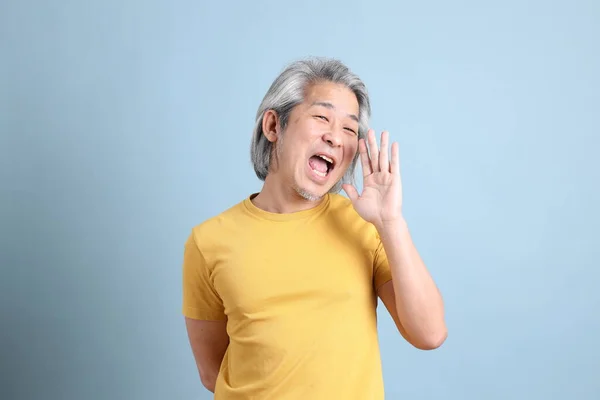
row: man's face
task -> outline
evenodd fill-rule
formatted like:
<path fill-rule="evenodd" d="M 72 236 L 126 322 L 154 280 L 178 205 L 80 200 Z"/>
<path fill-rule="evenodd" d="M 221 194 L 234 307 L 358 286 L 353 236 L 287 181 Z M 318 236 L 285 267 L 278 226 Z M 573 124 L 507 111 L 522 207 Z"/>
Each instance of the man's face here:
<path fill-rule="evenodd" d="M 328 192 L 344 176 L 357 151 L 359 122 L 358 124 L 359 105 L 355 94 L 349 89 L 342 85 L 327 82 L 313 85 L 307 88 L 304 101 L 293 109 L 283 136 L 279 132 L 275 146 L 277 150 L 277 165 L 273 172 L 281 183 L 292 188 L 303 197 L 309 200 L 316 200 Z"/>

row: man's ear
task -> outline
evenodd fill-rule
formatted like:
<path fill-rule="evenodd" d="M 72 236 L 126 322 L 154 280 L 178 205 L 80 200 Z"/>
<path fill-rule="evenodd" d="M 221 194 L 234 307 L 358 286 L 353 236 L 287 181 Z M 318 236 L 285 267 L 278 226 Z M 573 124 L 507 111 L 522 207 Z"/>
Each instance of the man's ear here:
<path fill-rule="evenodd" d="M 262 122 L 262 127 L 263 133 L 269 142 L 275 143 L 278 138 L 280 133 L 279 117 L 276 111 L 272 110 L 267 110 L 264 114 Z"/>

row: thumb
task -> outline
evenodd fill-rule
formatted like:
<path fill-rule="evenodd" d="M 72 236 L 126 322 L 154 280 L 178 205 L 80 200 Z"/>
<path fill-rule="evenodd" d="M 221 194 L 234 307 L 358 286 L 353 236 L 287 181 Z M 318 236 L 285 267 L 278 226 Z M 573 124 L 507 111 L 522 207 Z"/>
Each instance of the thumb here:
<path fill-rule="evenodd" d="M 353 185 L 349 184 L 344 184 L 345 185 L 342 185 L 343 190 L 344 190 L 352 202 L 354 202 L 358 199 L 359 195 L 356 189 Z"/>

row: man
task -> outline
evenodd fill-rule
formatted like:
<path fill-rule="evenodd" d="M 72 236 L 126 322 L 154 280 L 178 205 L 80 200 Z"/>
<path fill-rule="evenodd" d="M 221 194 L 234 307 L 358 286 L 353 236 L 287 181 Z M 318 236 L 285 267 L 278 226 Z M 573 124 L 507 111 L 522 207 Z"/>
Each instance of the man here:
<path fill-rule="evenodd" d="M 265 182 L 260 192 L 250 195 L 234 206 L 194 227 L 185 246 L 183 269 L 183 311 L 190 342 L 202 382 L 220 400 L 248 399 L 349 400 L 384 399 L 384 393 L 376 319 L 377 296 L 384 303 L 403 338 L 419 349 L 435 349 L 444 342 L 446 335 L 442 298 L 412 242 L 403 214 L 398 143 L 392 143 L 390 157 L 388 132 L 382 132 L 379 150 L 374 132 L 368 129 L 370 102 L 363 82 L 339 61 L 327 59 L 309 59 L 292 63 L 273 82 L 258 110 L 251 149 L 251 156 L 257 176 Z M 363 189 L 360 195 L 352 182 L 354 167 L 360 157 L 363 173 Z M 342 188 L 349 199 L 339 194 Z"/>

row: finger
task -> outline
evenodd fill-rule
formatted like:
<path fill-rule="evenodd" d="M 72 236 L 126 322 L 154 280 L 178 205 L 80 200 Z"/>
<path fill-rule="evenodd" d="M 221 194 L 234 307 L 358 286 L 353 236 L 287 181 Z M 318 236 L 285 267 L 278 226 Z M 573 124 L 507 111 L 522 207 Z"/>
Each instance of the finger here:
<path fill-rule="evenodd" d="M 356 201 L 358 199 L 359 195 L 357 190 L 353 185 L 349 184 L 343 184 L 342 187 L 352 202 Z"/>
<path fill-rule="evenodd" d="M 390 172 L 389 155 L 389 150 L 388 146 L 389 138 L 389 134 L 387 131 L 383 131 L 381 137 L 381 143 L 380 141 L 381 148 L 379 154 L 379 167 L 381 171 Z"/>
<path fill-rule="evenodd" d="M 379 153 L 376 139 L 375 134 L 373 130 L 369 130 L 367 139 L 368 141 L 369 152 L 371 163 L 371 168 L 373 172 L 379 172 Z"/>
<path fill-rule="evenodd" d="M 394 174 L 400 174 L 399 145 L 397 142 L 394 142 L 391 147 L 391 157 L 390 172 Z"/>
<path fill-rule="evenodd" d="M 370 162 L 366 144 L 364 139 L 360 139 L 359 142 L 359 151 L 363 173 L 363 177 L 365 177 L 371 174 L 372 173 L 371 164 Z"/>

